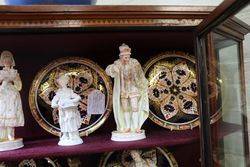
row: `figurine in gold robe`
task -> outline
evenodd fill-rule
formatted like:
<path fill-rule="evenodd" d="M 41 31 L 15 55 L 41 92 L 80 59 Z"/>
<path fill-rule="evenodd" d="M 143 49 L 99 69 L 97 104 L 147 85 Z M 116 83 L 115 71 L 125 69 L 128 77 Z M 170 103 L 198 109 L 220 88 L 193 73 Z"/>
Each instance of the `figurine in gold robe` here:
<path fill-rule="evenodd" d="M 114 79 L 113 98 L 113 109 L 115 120 L 117 125 L 117 129 L 116 133 L 142 133 L 141 127 L 147 118 L 149 113 L 148 88 L 148 82 L 145 76 L 140 64 L 136 59 L 130 58 L 131 53 L 131 49 L 127 44 L 123 44 L 119 47 L 120 53 L 120 59 L 116 60 L 113 64 L 109 65 L 106 70 L 106 73 Z M 136 136 L 134 139 L 127 139 L 130 140 L 135 140 Z"/>

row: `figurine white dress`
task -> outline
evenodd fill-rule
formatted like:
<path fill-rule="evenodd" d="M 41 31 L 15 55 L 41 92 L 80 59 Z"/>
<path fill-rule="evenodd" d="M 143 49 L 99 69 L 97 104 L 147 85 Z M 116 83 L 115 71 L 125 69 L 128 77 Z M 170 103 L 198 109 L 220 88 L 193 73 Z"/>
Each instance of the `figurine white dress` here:
<path fill-rule="evenodd" d="M 52 108 L 58 108 L 59 112 L 59 122 L 61 133 L 60 141 L 59 141 L 58 145 L 66 146 L 82 144 L 83 142 L 81 138 L 80 137 L 78 129 L 81 127 L 82 120 L 79 112 L 77 108 L 78 104 L 81 99 L 81 97 L 75 93 L 74 93 L 72 89 L 68 88 L 67 85 L 69 81 L 69 77 L 65 75 L 63 75 L 59 77 L 57 81 L 60 87 L 57 91 L 56 94 L 52 100 L 51 105 Z"/>
<path fill-rule="evenodd" d="M 22 139 L 15 139 L 15 135 L 14 131 L 15 127 L 24 126 L 24 118 L 21 99 L 19 91 L 21 90 L 22 86 L 21 80 L 17 71 L 18 70 L 16 70 L 12 68 L 16 65 L 15 64 L 12 53 L 8 51 L 3 51 L 1 55 L 0 64 L 3 68 L 0 72 L 0 83 L 1 81 L 0 90 L 0 151 L 3 151 L 15 149 L 16 149 L 24 146 L 23 145 Z"/>
<path fill-rule="evenodd" d="M 106 73 L 114 79 L 113 98 L 113 110 L 116 123 L 117 127 L 117 131 L 112 132 L 112 136 L 111 140 L 118 141 L 126 141 L 139 140 L 145 138 L 145 134 L 144 130 L 141 130 L 141 127 L 147 118 L 149 114 L 148 86 L 148 82 L 145 76 L 140 64 L 136 59 L 130 58 L 131 50 L 125 43 L 119 47 L 120 53 L 120 59 L 115 61 L 114 64 L 109 65 L 106 69 Z"/>

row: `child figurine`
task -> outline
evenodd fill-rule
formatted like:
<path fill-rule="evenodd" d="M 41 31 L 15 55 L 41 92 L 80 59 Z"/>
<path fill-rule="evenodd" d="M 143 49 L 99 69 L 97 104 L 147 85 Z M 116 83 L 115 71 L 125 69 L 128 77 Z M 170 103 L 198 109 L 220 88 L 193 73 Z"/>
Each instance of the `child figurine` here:
<path fill-rule="evenodd" d="M 61 131 L 61 136 L 58 145 L 65 146 L 69 146 L 81 144 L 83 143 L 82 139 L 80 137 L 78 129 L 81 127 L 81 122 L 82 122 L 80 114 L 77 108 L 78 104 L 81 99 L 81 97 L 75 93 L 74 93 L 72 89 L 68 88 L 67 85 L 69 81 L 70 78 L 66 75 L 61 75 L 57 80 L 57 82 L 60 87 L 57 91 L 56 94 L 52 100 L 51 105 L 52 108 L 58 108 L 59 112 L 59 123 Z"/>
<path fill-rule="evenodd" d="M 24 126 L 24 118 L 21 99 L 19 91 L 21 90 L 22 86 L 21 80 L 19 76 L 19 73 L 13 68 L 15 64 L 12 53 L 8 51 L 3 51 L 1 54 L 0 62 L 0 66 L 4 67 L 3 68 L 0 72 L 0 83 L 1 81 L 0 90 L 0 151 L 3 151 L 17 149 L 23 147 L 23 141 L 21 138 L 17 139 L 15 139 L 15 132 L 14 134 L 15 127 Z"/>
<path fill-rule="evenodd" d="M 144 132 L 141 128 L 143 124 L 147 118 L 149 114 L 148 86 L 148 82 L 141 67 L 141 66 L 137 60 L 130 57 L 131 53 L 131 49 L 127 44 L 122 44 L 119 48 L 120 52 L 118 61 L 117 60 L 106 68 L 106 74 L 114 78 L 113 99 L 113 110 L 116 123 L 117 127 L 117 131 L 112 132 L 112 136 L 111 140 L 118 141 L 130 141 L 143 139 L 146 137 Z"/>

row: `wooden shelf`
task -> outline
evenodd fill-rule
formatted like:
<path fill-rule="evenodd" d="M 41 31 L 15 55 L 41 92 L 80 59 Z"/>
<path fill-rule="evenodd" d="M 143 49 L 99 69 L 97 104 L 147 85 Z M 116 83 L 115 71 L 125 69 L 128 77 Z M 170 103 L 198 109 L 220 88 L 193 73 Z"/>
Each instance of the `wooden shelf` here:
<path fill-rule="evenodd" d="M 191 130 L 185 131 L 172 131 L 161 129 L 162 130 L 153 131 L 147 133 L 147 138 L 143 140 L 131 142 L 114 142 L 110 140 L 111 136 L 110 134 L 93 134 L 87 137 L 83 138 L 84 142 L 82 145 L 72 146 L 67 147 L 57 146 L 58 138 L 40 140 L 32 141 L 28 141 L 24 143 L 26 145 L 22 148 L 17 150 L 2 152 L 0 154 L 0 161 L 13 161 L 25 159 L 29 158 L 54 157 L 74 155 L 85 154 L 97 153 L 113 151 L 117 150 L 130 149 L 143 148 L 159 146 L 172 146 L 191 143 L 199 141 L 199 136 L 198 129 Z"/>

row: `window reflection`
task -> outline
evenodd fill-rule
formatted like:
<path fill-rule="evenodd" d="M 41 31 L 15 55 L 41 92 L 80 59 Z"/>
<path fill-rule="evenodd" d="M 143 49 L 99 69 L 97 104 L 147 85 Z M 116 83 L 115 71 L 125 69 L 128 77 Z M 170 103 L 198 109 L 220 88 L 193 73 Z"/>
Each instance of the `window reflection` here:
<path fill-rule="evenodd" d="M 202 6 L 217 6 L 224 0 L 0 0 L 0 5 L 45 5 L 49 4 L 68 5 L 179 5 L 184 6 L 182 5 Z"/>
<path fill-rule="evenodd" d="M 238 166 L 243 167 L 247 164 L 245 164 L 244 139 L 244 129 L 242 115 L 244 112 L 242 90 L 242 82 L 240 66 L 239 43 L 236 41 L 213 32 L 212 36 L 214 48 L 215 55 L 217 62 L 217 76 L 220 81 L 220 87 L 219 102 L 221 107 L 222 117 L 216 125 L 212 126 L 212 136 L 214 159 L 215 163 L 219 166 L 232 167 Z"/>

